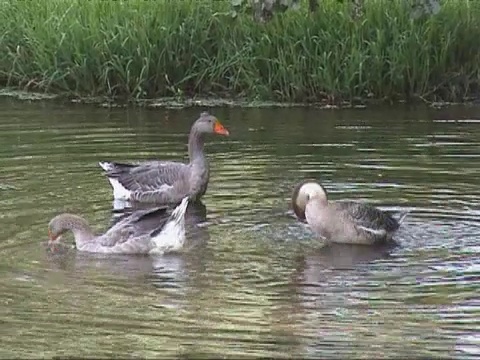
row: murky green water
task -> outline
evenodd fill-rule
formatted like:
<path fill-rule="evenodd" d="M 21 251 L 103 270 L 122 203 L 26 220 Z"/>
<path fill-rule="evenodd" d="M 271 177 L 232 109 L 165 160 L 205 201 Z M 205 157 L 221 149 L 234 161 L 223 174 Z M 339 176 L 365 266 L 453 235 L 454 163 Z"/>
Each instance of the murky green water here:
<path fill-rule="evenodd" d="M 213 138 L 207 145 L 212 170 L 208 192 L 203 200 L 207 213 L 201 227 L 188 235 L 195 246 L 186 254 L 156 258 L 133 256 L 97 256 L 78 253 L 52 254 L 44 249 L 49 218 L 64 210 L 85 214 L 99 232 L 111 223 L 112 192 L 97 163 L 100 159 L 129 160 L 153 158 L 180 160 L 186 157 L 186 134 L 200 110 L 107 110 L 84 106 L 41 105 L 0 100 L 0 266 L 1 320 L 0 357 L 82 356 L 170 358 L 174 356 L 247 357 L 363 358 L 442 357 L 474 358 L 480 355 L 480 225 L 478 219 L 480 204 L 480 119 L 480 109 L 419 110 L 391 109 L 344 111 L 323 111 L 312 109 L 250 110 L 226 109 L 212 110 L 232 132 L 230 138 Z M 397 237 L 400 247 L 373 250 L 362 247 L 320 247 L 309 231 L 292 217 L 287 205 L 293 183 L 307 176 L 321 178 L 332 198 L 367 199 L 383 207 L 413 210 Z"/>

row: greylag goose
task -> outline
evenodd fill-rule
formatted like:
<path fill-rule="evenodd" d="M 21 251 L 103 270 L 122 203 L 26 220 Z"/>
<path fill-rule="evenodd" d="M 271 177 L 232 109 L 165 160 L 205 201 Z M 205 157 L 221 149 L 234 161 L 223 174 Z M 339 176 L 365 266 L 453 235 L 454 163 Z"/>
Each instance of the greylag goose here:
<path fill-rule="evenodd" d="M 145 203 L 168 204 L 178 204 L 184 196 L 188 196 L 191 201 L 199 200 L 206 192 L 209 179 L 209 164 L 204 152 L 204 138 L 206 134 L 218 134 L 228 136 L 229 132 L 215 117 L 204 111 L 191 127 L 188 143 L 189 164 L 167 161 L 149 161 L 137 164 L 131 164 L 112 162 L 98 162 L 104 170 L 113 189 L 114 200 L 124 200 Z"/>
<path fill-rule="evenodd" d="M 397 219 L 389 212 L 381 210 L 368 204 L 344 200 L 332 202 L 327 200 L 327 193 L 324 187 L 314 180 L 304 180 L 295 186 L 292 197 L 292 206 L 295 214 L 299 220 L 306 221 L 313 231 L 328 242 L 369 245 L 385 242 L 391 240 L 393 235 L 398 230 L 409 211 L 399 213 Z"/>
<path fill-rule="evenodd" d="M 127 217 L 121 220 L 101 235 L 95 235 L 86 220 L 81 216 L 65 213 L 58 215 L 51 220 L 48 226 L 50 245 L 54 245 L 61 240 L 61 235 L 70 230 L 74 234 L 76 248 L 80 251 L 98 253 L 137 254 L 161 254 L 172 251 L 178 251 L 183 247 L 185 240 L 185 214 L 188 204 L 188 199 L 186 196 L 169 216 L 160 221 L 154 229 L 142 227 L 142 221 L 147 220 L 151 217 L 166 214 L 167 207 L 136 211 Z"/>

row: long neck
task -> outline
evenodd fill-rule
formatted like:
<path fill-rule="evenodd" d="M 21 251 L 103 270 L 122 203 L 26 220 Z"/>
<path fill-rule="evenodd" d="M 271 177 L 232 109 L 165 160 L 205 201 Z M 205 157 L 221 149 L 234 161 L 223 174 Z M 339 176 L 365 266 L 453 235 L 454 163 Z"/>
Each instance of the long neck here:
<path fill-rule="evenodd" d="M 70 220 L 70 226 L 71 230 L 74 235 L 76 245 L 79 247 L 83 244 L 94 240 L 95 236 L 93 232 L 85 219 L 76 216 Z"/>
<path fill-rule="evenodd" d="M 189 136 L 188 148 L 190 163 L 205 162 L 204 145 L 204 140 L 202 135 L 193 128 Z"/>
<path fill-rule="evenodd" d="M 322 201 L 320 198 L 314 197 L 308 202 L 305 211 L 305 217 L 307 221 L 311 226 L 316 227 L 322 227 L 322 224 L 330 221 L 331 210 L 328 206 L 328 204 L 326 201 Z"/>

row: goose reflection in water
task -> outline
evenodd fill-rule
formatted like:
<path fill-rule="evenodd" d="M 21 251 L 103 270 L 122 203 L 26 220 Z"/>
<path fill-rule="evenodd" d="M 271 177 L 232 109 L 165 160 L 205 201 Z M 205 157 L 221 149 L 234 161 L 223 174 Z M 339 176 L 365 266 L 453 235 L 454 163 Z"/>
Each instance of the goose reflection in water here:
<path fill-rule="evenodd" d="M 184 307 L 187 293 L 198 281 L 196 277 L 202 275 L 208 261 L 213 257 L 208 255 L 203 242 L 195 248 L 195 253 L 168 254 L 160 256 L 86 253 L 75 251 L 66 251 L 62 253 L 48 253 L 48 265 L 60 271 L 66 275 L 66 281 L 84 286 L 91 287 L 92 291 L 96 291 L 98 284 L 102 284 L 102 291 L 129 293 L 134 296 L 141 294 L 148 297 L 151 293 L 156 302 L 151 306 L 180 309 Z M 201 229 L 205 233 L 207 229 Z"/>

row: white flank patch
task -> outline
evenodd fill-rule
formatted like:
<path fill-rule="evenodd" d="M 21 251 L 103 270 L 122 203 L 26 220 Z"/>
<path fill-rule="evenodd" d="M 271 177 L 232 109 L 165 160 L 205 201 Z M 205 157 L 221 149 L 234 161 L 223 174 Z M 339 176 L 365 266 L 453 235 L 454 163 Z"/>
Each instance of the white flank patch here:
<path fill-rule="evenodd" d="M 168 191 L 174 188 L 173 187 L 172 185 L 164 184 L 162 185 L 158 188 L 159 189 L 154 191 L 157 192 L 161 192 Z"/>
<path fill-rule="evenodd" d="M 101 168 L 105 171 L 107 172 L 111 170 L 113 167 L 111 163 L 109 162 L 100 162 L 98 163 Z"/>
<path fill-rule="evenodd" d="M 113 189 L 113 193 L 114 199 L 121 200 L 129 200 L 131 193 L 132 192 L 124 187 L 123 187 L 117 179 L 113 178 L 108 178 L 109 181 Z"/>
<path fill-rule="evenodd" d="M 400 214 L 400 215 L 397 221 L 399 225 L 403 223 L 405 219 L 409 214 L 410 211 L 408 210 Z"/>
<path fill-rule="evenodd" d="M 382 229 L 373 229 L 362 226 L 357 226 L 361 229 L 374 235 L 379 236 L 385 236 L 386 234 L 386 230 Z"/>
<path fill-rule="evenodd" d="M 150 252 L 150 254 L 163 254 L 167 252 L 172 252 L 179 251 L 184 245 L 186 237 L 185 230 L 185 215 L 188 204 L 188 197 L 185 197 L 172 213 L 167 223 L 159 234 L 151 239 L 155 247 Z"/>
<path fill-rule="evenodd" d="M 132 206 L 132 205 L 128 200 L 114 199 L 112 203 L 113 210 L 117 211 L 121 211 Z M 122 216 L 122 214 L 119 215 Z"/>

